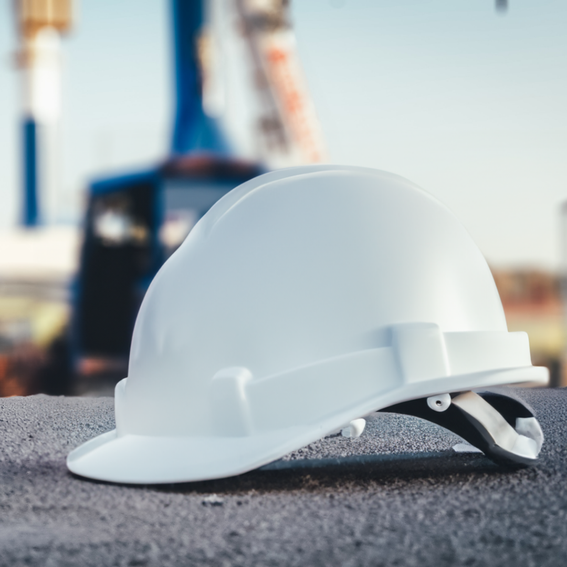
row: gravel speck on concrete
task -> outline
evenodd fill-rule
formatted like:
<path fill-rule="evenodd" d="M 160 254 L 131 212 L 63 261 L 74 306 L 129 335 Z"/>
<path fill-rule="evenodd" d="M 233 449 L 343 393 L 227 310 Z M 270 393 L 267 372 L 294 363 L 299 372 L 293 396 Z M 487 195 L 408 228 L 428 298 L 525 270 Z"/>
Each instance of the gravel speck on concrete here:
<path fill-rule="evenodd" d="M 539 466 L 512 472 L 494 465 L 481 454 L 453 452 L 451 447 L 462 440 L 449 432 L 415 418 L 386 414 L 372 416 L 362 437 L 352 440 L 337 436 L 324 439 L 291 454 L 280 464 L 346 456 L 346 466 L 255 471 L 235 478 L 188 484 L 152 486 L 125 486 L 85 480 L 68 473 L 64 462 L 68 452 L 84 441 L 114 427 L 112 398 L 73 398 L 40 396 L 0 399 L 0 566 L 209 566 L 434 566 L 567 566 L 567 390 L 518 390 L 518 395 L 533 405 L 546 437 Z M 353 457 L 378 453 L 384 458 L 356 464 Z"/>

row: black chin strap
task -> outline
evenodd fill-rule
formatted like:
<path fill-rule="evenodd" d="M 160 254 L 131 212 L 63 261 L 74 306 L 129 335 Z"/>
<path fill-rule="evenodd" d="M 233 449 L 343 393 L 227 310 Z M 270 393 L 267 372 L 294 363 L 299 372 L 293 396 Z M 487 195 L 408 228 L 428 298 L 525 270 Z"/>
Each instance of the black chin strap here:
<path fill-rule="evenodd" d="M 498 464 L 514 467 L 530 466 L 536 462 L 543 442 L 543 433 L 532 411 L 520 401 L 514 398 L 500 394 L 486 392 L 478 393 L 468 391 L 454 394 L 447 394 L 409 401 L 385 408 L 380 411 L 398 413 L 420 417 L 441 426 L 455 433 L 482 451 L 485 455 Z"/>

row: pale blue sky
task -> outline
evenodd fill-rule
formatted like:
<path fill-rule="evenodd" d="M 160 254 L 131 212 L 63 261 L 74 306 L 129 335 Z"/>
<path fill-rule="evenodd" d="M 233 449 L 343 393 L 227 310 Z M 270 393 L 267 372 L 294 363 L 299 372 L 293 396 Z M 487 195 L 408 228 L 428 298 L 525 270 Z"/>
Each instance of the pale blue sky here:
<path fill-rule="evenodd" d="M 407 177 L 445 202 L 467 227 L 491 264 L 498 265 L 556 267 L 559 260 L 559 205 L 567 196 L 567 3 L 563 0 L 511 0 L 507 15 L 496 14 L 493 0 L 294 0 L 293 7 L 299 51 L 333 162 L 381 168 Z M 67 216 L 79 206 L 81 190 L 90 176 L 126 167 L 134 168 L 160 158 L 167 149 L 171 108 L 168 14 L 166 0 L 82 0 L 75 33 L 65 41 L 64 177 L 58 208 L 60 216 Z M 9 66 L 8 54 L 15 47 L 9 1 L 0 3 L 0 207 L 0 227 L 15 220 L 18 184 L 17 126 L 19 86 L 16 73 Z"/>

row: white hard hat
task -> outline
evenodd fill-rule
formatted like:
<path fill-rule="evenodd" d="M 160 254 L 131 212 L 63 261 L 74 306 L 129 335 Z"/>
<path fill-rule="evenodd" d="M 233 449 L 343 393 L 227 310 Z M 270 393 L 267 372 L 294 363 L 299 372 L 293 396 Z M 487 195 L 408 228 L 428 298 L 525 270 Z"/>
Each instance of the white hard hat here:
<path fill-rule="evenodd" d="M 256 178 L 231 191 L 211 208 L 158 273 L 147 292 L 136 322 L 130 354 L 129 376 L 116 386 L 116 429 L 81 445 L 68 456 L 68 467 L 73 473 L 101 480 L 129 483 L 165 483 L 202 480 L 236 475 L 267 464 L 370 413 L 398 404 L 393 410 L 420 415 L 466 435 L 472 422 L 476 433 L 467 437 L 493 458 L 526 464 L 536 460 L 542 440 L 541 430 L 531 412 L 518 402 L 468 392 L 495 385 L 548 382 L 548 370 L 531 366 L 527 334 L 508 332 L 501 302 L 488 265 L 469 235 L 449 210 L 430 195 L 402 177 L 365 168 L 319 165 L 277 171 Z"/>

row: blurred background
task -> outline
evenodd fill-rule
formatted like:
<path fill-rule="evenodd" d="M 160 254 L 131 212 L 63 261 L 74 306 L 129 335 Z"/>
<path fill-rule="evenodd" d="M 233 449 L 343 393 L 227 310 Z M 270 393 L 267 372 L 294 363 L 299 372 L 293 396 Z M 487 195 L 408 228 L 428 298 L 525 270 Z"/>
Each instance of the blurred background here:
<path fill-rule="evenodd" d="M 506 312 L 509 329 L 529 332 L 533 362 L 550 367 L 553 386 L 567 385 L 565 313 L 562 285 L 567 257 L 567 78 L 567 4 L 559 0 L 309 0 L 17 0 L 0 2 L 0 356 L 0 397 L 43 392 L 53 394 L 112 395 L 114 383 L 126 375 L 130 336 L 138 306 L 154 274 L 211 205 L 234 186 L 265 171 L 285 166 L 326 161 L 384 169 L 408 178 L 447 204 L 470 232 L 491 266 Z"/>

